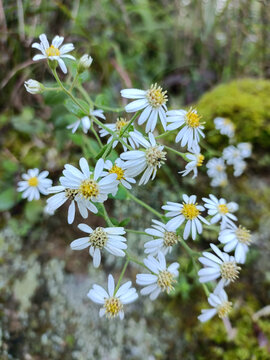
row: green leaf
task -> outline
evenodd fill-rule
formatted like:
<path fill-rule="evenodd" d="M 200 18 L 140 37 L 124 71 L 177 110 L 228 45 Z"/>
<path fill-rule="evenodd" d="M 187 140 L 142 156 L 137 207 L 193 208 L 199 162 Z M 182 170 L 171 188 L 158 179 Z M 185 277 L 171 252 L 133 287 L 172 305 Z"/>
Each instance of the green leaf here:
<path fill-rule="evenodd" d="M 125 200 L 127 197 L 127 192 L 122 188 L 124 187 L 119 187 L 119 189 L 117 193 L 117 194 L 112 198 L 120 200 Z"/>
<path fill-rule="evenodd" d="M 85 101 L 78 99 L 77 100 L 78 102 L 84 110 L 84 111 L 76 104 L 70 99 L 68 99 L 65 101 L 65 105 L 67 109 L 67 110 L 75 115 L 80 118 L 84 116 L 89 114 L 89 106 Z"/>
<path fill-rule="evenodd" d="M 28 221 L 32 223 L 33 223 L 37 222 L 40 218 L 44 208 L 43 204 L 41 200 L 34 200 L 36 201 L 27 202 L 26 206 L 25 207 L 25 216 Z"/>
<path fill-rule="evenodd" d="M 6 211 L 12 208 L 16 202 L 17 198 L 17 193 L 15 189 L 15 188 L 12 187 L 7 189 L 0 194 L 0 211 Z"/>
<path fill-rule="evenodd" d="M 124 227 L 127 226 L 131 219 L 129 218 L 127 218 L 123 220 L 119 223 L 119 227 L 120 226 Z"/>

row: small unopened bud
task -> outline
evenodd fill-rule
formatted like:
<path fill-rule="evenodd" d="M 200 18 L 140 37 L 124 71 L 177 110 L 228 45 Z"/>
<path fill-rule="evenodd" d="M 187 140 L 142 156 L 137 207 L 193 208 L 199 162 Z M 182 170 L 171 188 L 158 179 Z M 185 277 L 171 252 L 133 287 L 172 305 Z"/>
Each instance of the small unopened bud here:
<path fill-rule="evenodd" d="M 27 91 L 28 92 L 32 94 L 37 94 L 42 93 L 45 89 L 44 85 L 37 81 L 32 79 L 28 79 L 30 80 L 25 81 L 24 85 Z"/>
<path fill-rule="evenodd" d="M 86 54 L 84 54 L 80 59 L 79 61 L 78 72 L 81 72 L 87 69 L 91 66 L 93 59 L 90 55 Z"/>

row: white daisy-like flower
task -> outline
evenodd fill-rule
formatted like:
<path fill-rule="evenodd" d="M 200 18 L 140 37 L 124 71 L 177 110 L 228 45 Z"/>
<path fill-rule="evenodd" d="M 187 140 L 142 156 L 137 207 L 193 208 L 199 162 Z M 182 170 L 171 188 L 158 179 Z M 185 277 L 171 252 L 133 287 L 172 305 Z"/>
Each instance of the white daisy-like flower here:
<path fill-rule="evenodd" d="M 185 241 L 191 234 L 194 241 L 197 234 L 201 234 L 203 229 L 202 226 L 201 221 L 208 225 L 209 225 L 209 222 L 201 216 L 201 212 L 205 210 L 203 206 L 197 204 L 195 195 L 190 196 L 190 197 L 185 194 L 183 196 L 183 203 L 181 204 L 173 202 L 167 202 L 167 205 L 163 205 L 161 209 L 168 211 L 166 214 L 166 217 L 173 217 L 167 224 L 167 229 L 172 230 L 177 230 L 186 220 L 186 223 L 183 235 Z"/>
<path fill-rule="evenodd" d="M 246 260 L 246 255 L 249 250 L 249 246 L 252 241 L 250 231 L 240 225 L 239 227 L 234 224 L 230 224 L 228 227 L 220 232 L 218 239 L 224 246 L 223 250 L 226 252 L 230 252 L 235 250 L 234 255 L 235 259 L 237 263 L 244 264 Z"/>
<path fill-rule="evenodd" d="M 121 135 L 123 139 L 128 144 L 134 149 L 139 146 L 139 145 L 138 141 L 134 138 L 133 134 L 137 134 L 139 136 L 141 135 L 139 131 L 135 129 L 131 130 L 127 130 L 122 136 L 121 134 L 121 133 L 126 125 L 128 125 L 129 121 L 127 119 L 123 118 L 118 118 L 116 122 L 117 123 L 110 123 L 105 125 L 110 129 L 110 130 L 114 132 L 117 137 Z M 107 145 L 108 144 L 113 141 L 112 149 L 116 147 L 119 141 L 119 140 L 114 138 L 112 134 L 109 133 L 106 129 L 100 128 L 100 137 L 104 137 L 109 135 L 109 137 L 107 141 Z M 126 152 L 127 148 L 124 144 L 123 148 Z"/>
<path fill-rule="evenodd" d="M 130 185 L 136 183 L 136 181 L 133 177 L 129 176 L 129 171 L 126 167 L 126 163 L 119 158 L 113 163 L 109 160 L 105 161 L 104 169 L 108 170 L 109 175 L 110 174 L 115 174 L 117 175 L 117 179 L 125 188 L 130 189 L 133 187 Z"/>
<path fill-rule="evenodd" d="M 164 146 L 158 145 L 156 142 L 154 135 L 151 132 L 149 135 L 149 140 L 144 139 L 142 136 L 133 135 L 137 140 L 145 149 L 128 151 L 125 152 L 120 155 L 120 159 L 126 160 L 126 167 L 128 170 L 131 177 L 134 177 L 144 172 L 141 178 L 140 177 L 139 185 L 144 185 L 148 182 L 151 177 L 152 181 L 156 175 L 158 167 L 159 168 L 163 165 L 166 159 L 166 152 L 163 152 Z"/>
<path fill-rule="evenodd" d="M 206 198 L 202 198 L 202 199 L 205 203 L 204 207 L 208 209 L 208 215 L 212 216 L 212 219 L 210 221 L 211 224 L 214 224 L 220 221 L 221 223 L 221 229 L 225 228 L 227 224 L 233 224 L 232 220 L 233 221 L 237 221 L 237 217 L 233 214 L 231 213 L 238 210 L 238 204 L 234 202 L 227 203 L 225 199 L 221 198 L 222 199 L 218 199 L 215 195 L 211 194 L 209 196 L 210 199 Z"/>
<path fill-rule="evenodd" d="M 30 79 L 26 81 L 25 80 L 24 85 L 28 93 L 29 92 L 31 94 L 38 94 L 42 93 L 45 89 L 44 85 L 37 81 L 32 79 Z"/>
<path fill-rule="evenodd" d="M 224 162 L 224 159 L 215 157 L 211 159 L 206 163 L 207 170 L 207 174 L 208 176 L 213 178 L 221 176 L 225 173 L 226 169 L 226 166 Z"/>
<path fill-rule="evenodd" d="M 200 121 L 201 117 L 195 109 L 191 108 L 187 111 L 183 110 L 172 110 L 167 112 L 167 121 L 171 123 L 167 126 L 167 130 L 174 130 L 181 127 L 181 129 L 178 133 L 176 137 L 175 142 L 177 143 L 181 141 L 181 146 L 183 147 L 187 145 L 188 149 L 192 152 L 192 148 L 198 146 L 200 140 L 200 136 L 204 138 L 205 136 L 203 132 L 204 127 Z"/>
<path fill-rule="evenodd" d="M 157 220 L 151 219 L 153 224 L 151 228 L 148 228 L 144 231 L 149 235 L 150 235 L 155 239 L 149 241 L 144 244 L 145 249 L 144 252 L 153 256 L 157 256 L 158 252 L 162 252 L 165 255 L 172 251 L 173 246 L 177 244 L 179 240 L 179 236 L 177 235 L 175 231 L 171 231 L 167 228 L 167 224 L 165 224 Z"/>
<path fill-rule="evenodd" d="M 71 124 L 67 126 L 67 129 L 71 129 L 73 134 L 74 133 L 75 133 L 80 125 L 81 123 L 83 131 L 86 134 L 89 130 L 91 126 L 91 121 L 89 117 L 88 116 L 84 116 L 84 117 Z M 106 119 L 103 113 L 103 110 L 95 109 L 97 110 L 91 110 L 90 112 L 90 116 L 100 117 L 101 118 L 105 120 Z"/>
<path fill-rule="evenodd" d="M 22 178 L 23 180 L 18 182 L 18 186 L 17 190 L 18 192 L 22 192 L 22 198 L 27 198 L 28 201 L 37 200 L 40 198 L 40 193 L 44 195 L 48 195 L 48 189 L 52 184 L 52 180 L 51 180 L 46 177 L 50 174 L 49 173 L 48 171 L 43 171 L 39 173 L 39 171 L 36 167 L 35 169 L 29 169 L 26 174 L 22 174 Z"/>
<path fill-rule="evenodd" d="M 89 166 L 85 158 L 81 158 L 79 162 L 81 171 L 69 164 L 65 164 L 65 169 L 62 174 L 65 175 L 60 178 L 61 185 L 67 188 L 76 190 L 78 191 L 77 196 L 79 199 L 88 201 L 87 208 L 94 213 L 97 213 L 98 211 L 96 207 L 93 203 L 98 202 L 102 203 L 107 200 L 108 194 L 117 192 L 118 183 L 116 174 L 112 174 L 106 175 L 103 170 L 104 168 L 104 159 L 99 159 L 96 164 L 95 168 L 93 172 L 89 170 Z"/>
<path fill-rule="evenodd" d="M 212 308 L 210 309 L 203 309 L 201 315 L 198 316 L 199 321 L 204 322 L 208 321 L 209 320 L 214 316 L 217 314 L 219 318 L 223 318 L 227 317 L 227 316 L 232 309 L 232 303 L 228 301 L 228 297 L 227 294 L 224 289 L 218 286 L 214 291 L 214 292 L 210 294 L 208 298 L 208 302 Z"/>
<path fill-rule="evenodd" d="M 90 290 L 87 295 L 89 299 L 98 304 L 102 305 L 102 306 L 99 312 L 99 316 L 102 317 L 105 315 L 109 318 L 113 318 L 117 316 L 122 320 L 124 317 L 124 305 L 134 302 L 138 297 L 136 289 L 131 287 L 132 285 L 131 281 L 124 283 L 116 292 L 114 279 L 111 273 L 108 277 L 108 292 L 103 288 L 99 285 L 95 284 L 93 286 Z"/>
<path fill-rule="evenodd" d="M 124 237 L 125 231 L 123 227 L 107 227 L 109 228 L 98 227 L 94 230 L 89 226 L 85 224 L 79 224 L 78 227 L 81 231 L 85 232 L 89 235 L 86 237 L 78 238 L 71 243 L 70 246 L 72 250 L 81 250 L 89 247 L 89 252 L 93 259 L 93 264 L 95 268 L 99 267 L 101 260 L 101 252 L 103 248 L 110 253 L 116 256 L 124 257 L 126 252 L 122 251 L 127 249 L 126 238 Z"/>
<path fill-rule="evenodd" d="M 221 134 L 224 135 L 229 136 L 227 137 L 231 138 L 234 136 L 235 132 L 235 126 L 231 120 L 227 118 L 218 117 L 214 119 L 215 128 L 220 131 Z"/>
<path fill-rule="evenodd" d="M 250 143 L 244 142 L 243 143 L 239 143 L 237 146 L 237 147 L 239 150 L 242 157 L 243 158 L 247 158 L 251 156 L 252 152 L 252 145 Z"/>
<path fill-rule="evenodd" d="M 226 253 L 221 251 L 217 246 L 211 243 L 210 245 L 212 249 L 216 255 L 209 252 L 203 252 L 202 254 L 203 256 L 198 259 L 205 267 L 198 271 L 199 281 L 203 283 L 215 280 L 221 278 L 221 281 L 219 282 L 219 286 L 225 286 L 234 281 L 238 278 L 240 269 L 241 269 L 237 264 L 234 256 L 231 256 Z"/>
<path fill-rule="evenodd" d="M 161 87 L 154 83 L 148 90 L 130 89 L 125 89 L 121 90 L 121 96 L 125 98 L 132 99 L 137 99 L 129 104 L 125 108 L 126 112 L 136 112 L 140 110 L 144 109 L 138 119 L 138 124 L 141 125 L 147 121 L 145 130 L 148 134 L 148 132 L 153 132 L 156 126 L 158 118 L 159 118 L 162 124 L 165 132 L 166 130 L 166 113 L 167 109 L 166 104 L 167 100 L 167 91 L 163 91 Z"/>
<path fill-rule="evenodd" d="M 67 201 L 71 201 L 68 208 L 68 214 L 67 218 L 68 224 L 72 224 L 75 218 L 76 204 L 77 204 L 79 212 L 83 218 L 88 218 L 88 210 L 95 212 L 90 202 L 78 196 L 78 190 L 65 187 L 65 186 L 60 185 L 58 186 L 53 186 L 48 189 L 48 193 L 53 195 L 47 199 L 47 205 L 49 210 L 53 213 Z"/>
<path fill-rule="evenodd" d="M 93 59 L 90 55 L 86 54 L 85 54 L 80 58 L 79 63 L 79 69 L 85 70 L 89 68 L 91 65 L 93 61 Z"/>
<path fill-rule="evenodd" d="M 233 145 L 231 145 L 227 147 L 223 150 L 223 159 L 226 160 L 226 161 L 228 165 L 232 165 L 237 162 L 242 160 L 242 158 L 241 153 L 239 149 Z"/>
<path fill-rule="evenodd" d="M 46 36 L 47 35 L 43 34 L 38 37 L 39 38 L 41 42 L 39 43 L 34 43 L 33 42 L 32 47 L 37 49 L 40 50 L 42 54 L 35 55 L 33 58 L 34 61 L 43 60 L 41 59 L 55 60 L 57 61 L 62 71 L 66 74 L 67 72 L 67 68 L 63 60 L 63 58 L 68 58 L 72 60 L 77 60 L 72 55 L 68 54 L 70 51 L 74 50 L 74 45 L 71 43 L 66 44 L 62 46 L 61 46 L 64 40 L 64 37 L 55 36 L 52 42 L 52 45 L 50 46 Z"/>
<path fill-rule="evenodd" d="M 202 166 L 204 159 L 204 154 L 203 156 L 200 152 L 200 148 L 201 147 L 197 146 L 193 149 L 192 148 L 192 153 L 188 153 L 186 156 L 189 161 L 185 167 L 185 170 L 179 172 L 179 174 L 182 174 L 182 176 L 186 176 L 187 175 L 191 172 L 193 171 L 194 174 L 192 178 L 196 178 L 198 174 L 198 167 Z"/>
<path fill-rule="evenodd" d="M 236 177 L 237 177 L 241 176 L 246 168 L 247 164 L 244 160 L 240 160 L 240 158 L 237 162 L 236 160 L 233 165 L 234 171 L 233 175 Z"/>
<path fill-rule="evenodd" d="M 176 279 L 179 274 L 178 269 L 180 265 L 175 262 L 167 267 L 165 257 L 163 253 L 159 251 L 157 259 L 150 255 L 144 261 L 145 266 L 147 267 L 152 274 L 136 274 L 136 283 L 139 285 L 144 286 L 140 293 L 143 295 L 150 295 L 150 300 L 155 300 L 159 296 L 160 292 L 165 292 L 170 293 L 174 288 L 173 284 L 176 283 L 175 277 Z"/>
<path fill-rule="evenodd" d="M 220 173 L 220 174 L 212 178 L 210 185 L 213 187 L 224 187 L 228 185 L 228 178 L 226 173 L 224 172 L 225 173 Z"/>

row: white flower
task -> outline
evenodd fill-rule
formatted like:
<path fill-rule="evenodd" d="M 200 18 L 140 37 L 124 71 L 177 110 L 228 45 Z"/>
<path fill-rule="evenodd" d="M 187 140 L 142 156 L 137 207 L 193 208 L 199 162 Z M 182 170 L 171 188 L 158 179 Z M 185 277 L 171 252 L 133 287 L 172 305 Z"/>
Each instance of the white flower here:
<path fill-rule="evenodd" d="M 159 296 L 160 292 L 165 292 L 170 293 L 174 288 L 173 284 L 177 281 L 174 278 L 178 277 L 179 271 L 178 273 L 179 263 L 173 262 L 167 269 L 165 255 L 159 251 L 157 259 L 150 255 L 144 261 L 145 266 L 147 267 L 152 274 L 137 274 L 136 279 L 136 283 L 145 287 L 139 292 L 143 295 L 150 295 L 150 300 L 155 300 Z"/>
<path fill-rule="evenodd" d="M 224 187 L 228 185 L 228 181 L 227 174 L 224 172 L 223 172 L 218 175 L 212 178 L 210 185 L 213 187 Z"/>
<path fill-rule="evenodd" d="M 215 157 L 211 159 L 206 163 L 207 171 L 208 176 L 211 177 L 216 178 L 214 177 L 224 176 L 224 174 L 226 170 L 226 166 L 224 162 L 224 159 Z"/>
<path fill-rule="evenodd" d="M 157 121 L 159 117 L 162 124 L 165 131 L 166 131 L 166 115 L 165 111 L 167 110 L 166 104 L 167 100 L 167 91 L 163 91 L 161 87 L 155 84 L 150 86 L 150 90 L 129 89 L 125 89 L 121 90 L 121 96 L 125 98 L 132 99 L 137 99 L 129 104 L 125 107 L 126 112 L 136 112 L 140 110 L 144 109 L 140 116 L 138 120 L 138 124 L 141 125 L 147 121 L 145 132 L 153 132 L 156 126 Z"/>
<path fill-rule="evenodd" d="M 145 249 L 144 252 L 153 256 L 155 256 L 161 251 L 165 256 L 168 252 L 170 253 L 172 249 L 173 246 L 178 243 L 179 238 L 175 231 L 171 231 L 167 228 L 167 224 L 165 224 L 157 220 L 153 219 L 152 221 L 153 223 L 152 228 L 148 228 L 144 231 L 148 234 L 154 237 L 154 240 L 150 240 L 144 244 Z"/>
<path fill-rule="evenodd" d="M 29 169 L 26 174 L 22 174 L 22 177 L 23 181 L 19 181 L 17 190 L 18 192 L 22 192 L 22 198 L 27 198 L 28 201 L 32 201 L 33 199 L 38 200 L 40 197 L 40 193 L 44 195 L 48 195 L 48 189 L 52 184 L 52 180 L 48 179 L 47 177 L 49 173 L 48 171 L 42 171 L 40 174 L 39 171 L 36 167 L 35 169 Z"/>
<path fill-rule="evenodd" d="M 226 118 L 218 117 L 214 119 L 215 128 L 218 130 L 220 130 L 220 132 L 222 135 L 226 135 L 230 138 L 232 138 L 234 136 L 235 132 L 235 126 L 230 119 Z"/>
<path fill-rule="evenodd" d="M 42 93 L 45 89 L 44 85 L 37 81 L 32 79 L 30 79 L 26 81 L 25 80 L 24 85 L 27 91 L 28 92 L 32 94 L 37 94 Z"/>
<path fill-rule="evenodd" d="M 113 318 L 117 316 L 122 320 L 124 317 L 123 305 L 131 303 L 135 301 L 138 297 L 138 295 L 135 288 L 131 288 L 132 285 L 131 280 L 125 283 L 116 291 L 115 287 L 115 283 L 112 275 L 110 274 L 108 277 L 108 292 L 100 286 L 94 283 L 92 290 L 91 288 L 87 295 L 89 299 L 98 304 L 103 305 L 99 312 L 99 316 L 101 317 L 105 315 L 109 318 Z"/>
<path fill-rule="evenodd" d="M 235 250 L 234 256 L 237 263 L 244 264 L 246 260 L 246 255 L 249 250 L 249 246 L 251 242 L 251 236 L 250 231 L 240 225 L 238 227 L 234 224 L 230 224 L 228 227 L 220 232 L 218 239 L 221 243 L 225 245 L 223 249 L 226 252 L 230 252 L 233 250 Z"/>
<path fill-rule="evenodd" d="M 50 46 L 46 36 L 47 35 L 43 34 L 39 36 L 39 38 L 41 42 L 39 43 L 34 43 L 33 42 L 32 47 L 37 49 L 41 51 L 42 54 L 36 55 L 33 58 L 34 62 L 42 59 L 55 60 L 57 61 L 61 69 L 65 74 L 67 73 L 67 69 L 65 64 L 63 60 L 63 58 L 68 58 L 73 60 L 77 60 L 74 57 L 68 54 L 66 54 L 73 50 L 74 50 L 74 45 L 71 43 L 61 46 L 64 40 L 64 37 L 55 36 L 52 42 L 52 45 Z"/>
<path fill-rule="evenodd" d="M 201 118 L 195 109 L 190 108 L 189 111 L 181 110 L 172 110 L 167 112 L 167 121 L 172 123 L 167 126 L 167 130 L 173 130 L 181 127 L 182 128 L 178 133 L 174 142 L 178 143 L 181 139 L 181 146 L 183 147 L 187 145 L 188 149 L 191 151 L 194 146 L 198 146 L 200 140 L 200 136 L 204 138 L 205 136 L 203 132 L 204 127 L 200 121 Z"/>
<path fill-rule="evenodd" d="M 221 251 L 217 246 L 211 243 L 210 245 L 216 255 L 208 252 L 203 252 L 202 254 L 203 256 L 198 259 L 205 267 L 198 271 L 199 279 L 200 282 L 203 283 L 215 280 L 221 277 L 220 286 L 224 286 L 229 284 L 229 283 L 234 281 L 238 278 L 239 270 L 242 269 L 238 266 L 234 257 L 230 256 L 226 253 Z"/>
<path fill-rule="evenodd" d="M 242 157 L 242 158 L 246 158 L 251 156 L 252 152 L 252 145 L 250 143 L 246 143 L 246 142 L 244 143 L 239 143 L 237 146 L 237 147 L 239 150 Z"/>
<path fill-rule="evenodd" d="M 80 124 L 82 125 L 83 132 L 86 134 L 89 130 L 91 126 L 91 121 L 89 117 L 88 116 L 84 116 L 84 117 L 71 124 L 67 126 L 67 129 L 71 129 L 74 134 L 77 130 Z M 98 110 L 91 110 L 90 112 L 90 116 L 100 117 L 101 118 L 105 120 L 106 119 L 103 113 L 103 110 L 96 109 Z"/>
<path fill-rule="evenodd" d="M 219 318 L 223 318 L 226 317 L 231 310 L 232 308 L 232 303 L 228 301 L 228 297 L 224 289 L 218 286 L 214 291 L 214 292 L 210 294 L 208 298 L 208 303 L 213 307 L 210 309 L 204 309 L 202 310 L 202 314 L 198 316 L 199 321 L 204 322 L 205 322 L 211 319 L 214 315 L 218 314 Z"/>
<path fill-rule="evenodd" d="M 115 174 L 117 175 L 117 179 L 125 188 L 130 189 L 133 187 L 129 184 L 131 183 L 132 184 L 136 183 L 136 180 L 132 178 L 134 177 L 129 176 L 129 171 L 126 167 L 125 162 L 119 158 L 115 161 L 114 165 L 110 160 L 106 160 L 105 163 L 104 168 L 108 170 L 109 174 Z"/>
<path fill-rule="evenodd" d="M 118 138 L 121 134 L 122 130 L 126 125 L 128 125 L 129 121 L 124 118 L 118 118 L 116 122 L 117 123 L 112 123 L 106 124 L 106 127 L 113 131 Z M 128 130 L 124 133 L 122 137 L 125 142 L 131 146 L 134 149 L 139 146 L 139 144 L 135 137 L 132 135 L 136 134 L 139 136 L 141 135 L 140 132 L 135 129 L 131 130 L 133 131 Z M 113 135 L 109 133 L 106 129 L 100 128 L 99 132 L 101 137 L 103 137 L 109 135 L 107 142 L 108 145 L 112 140 L 113 142 L 112 148 L 116 147 L 119 141 L 118 139 L 114 139 Z M 124 144 L 123 148 L 126 152 L 127 148 Z"/>
<path fill-rule="evenodd" d="M 227 161 L 227 164 L 232 165 L 237 162 L 242 160 L 242 158 L 240 150 L 236 147 L 232 145 L 229 146 L 223 150 L 223 159 Z"/>
<path fill-rule="evenodd" d="M 68 210 L 68 215 L 67 219 L 69 224 L 73 223 L 75 217 L 76 203 L 80 213 L 83 218 L 88 218 L 88 210 L 95 212 L 94 209 L 89 201 L 82 198 L 78 196 L 78 190 L 65 187 L 61 185 L 59 186 L 53 186 L 48 189 L 48 193 L 55 194 L 47 199 L 47 204 L 49 211 L 53 213 L 69 199 L 70 203 Z"/>
<path fill-rule="evenodd" d="M 85 224 L 79 224 L 78 227 L 81 231 L 85 232 L 89 235 L 86 237 L 78 238 L 71 243 L 70 246 L 72 250 L 81 250 L 89 247 L 89 252 L 93 259 L 93 264 L 95 268 L 99 267 L 101 259 L 101 251 L 103 248 L 113 255 L 123 257 L 125 256 L 125 252 L 123 250 L 127 249 L 126 240 L 124 236 L 125 232 L 123 227 L 107 227 L 109 228 L 98 227 L 94 230 L 89 226 Z"/>
<path fill-rule="evenodd" d="M 128 151 L 120 155 L 121 159 L 126 160 L 126 167 L 128 170 L 131 177 L 135 177 L 141 173 L 144 172 L 139 182 L 139 185 L 143 185 L 147 183 L 149 179 L 153 180 L 156 175 L 158 167 L 159 168 L 163 165 L 166 159 L 166 152 L 163 151 L 163 146 L 157 144 L 155 140 L 154 136 L 151 132 L 149 135 L 149 141 L 140 136 L 133 135 L 138 141 L 146 149 L 138 150 Z"/>
<path fill-rule="evenodd" d="M 91 65 L 93 61 L 93 59 L 90 55 L 86 54 L 85 54 L 80 58 L 79 63 L 79 67 L 84 70 L 88 69 Z"/>
<path fill-rule="evenodd" d="M 93 202 L 100 202 L 102 203 L 107 200 L 108 194 L 117 192 L 118 183 L 116 174 L 110 174 L 104 177 L 104 171 L 103 173 L 104 163 L 104 159 L 99 159 L 96 164 L 94 171 L 94 173 L 89 170 L 89 166 L 85 158 L 81 158 L 79 163 L 80 165 L 81 171 L 69 164 L 66 164 L 63 173 L 64 176 L 60 178 L 61 185 L 65 187 L 70 189 L 74 189 L 78 191 L 77 197 L 82 200 L 88 201 L 87 208 L 94 213 L 99 212 Z"/>
<path fill-rule="evenodd" d="M 242 160 L 237 160 L 239 161 L 235 161 L 233 165 L 234 171 L 233 175 L 236 177 L 237 177 L 241 176 L 246 168 L 247 164 L 246 162 Z"/>
<path fill-rule="evenodd" d="M 162 208 L 163 210 L 167 210 L 166 217 L 173 217 L 167 224 L 167 229 L 171 230 L 175 230 L 179 228 L 187 220 L 185 227 L 183 235 L 184 241 L 188 238 L 191 233 L 192 239 L 195 240 L 197 233 L 200 234 L 202 233 L 202 226 L 201 221 L 208 225 L 209 225 L 208 221 L 201 216 L 201 212 L 205 210 L 203 206 L 198 205 L 196 202 L 196 196 L 194 195 L 190 196 L 190 197 L 185 194 L 183 196 L 183 204 L 172 202 L 167 202 L 167 205 L 163 205 Z"/>
<path fill-rule="evenodd" d="M 200 153 L 200 147 L 198 146 L 193 149 L 192 150 L 193 153 L 189 153 L 185 156 L 187 157 L 189 161 L 185 167 L 185 170 L 179 172 L 179 174 L 182 174 L 182 176 L 185 176 L 188 175 L 192 170 L 194 174 L 192 178 L 193 178 L 197 177 L 198 173 L 198 167 L 202 166 L 204 160 L 204 156 Z"/>
<path fill-rule="evenodd" d="M 238 204 L 234 202 L 227 203 L 225 199 L 221 198 L 222 199 L 217 199 L 213 194 L 209 194 L 210 199 L 206 198 L 202 198 L 205 203 L 204 207 L 208 209 L 208 215 L 212 216 L 212 219 L 210 221 L 211 224 L 214 224 L 220 221 L 221 221 L 221 229 L 225 228 L 227 224 L 232 224 L 232 221 L 236 221 L 237 217 L 231 213 L 237 211 L 238 207 Z"/>

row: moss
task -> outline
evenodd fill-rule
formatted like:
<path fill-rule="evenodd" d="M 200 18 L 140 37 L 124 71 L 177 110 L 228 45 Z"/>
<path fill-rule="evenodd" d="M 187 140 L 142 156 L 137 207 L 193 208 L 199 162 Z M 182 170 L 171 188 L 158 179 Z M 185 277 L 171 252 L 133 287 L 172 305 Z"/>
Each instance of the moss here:
<path fill-rule="evenodd" d="M 203 95 L 197 104 L 197 108 L 203 117 L 206 123 L 206 128 L 209 130 L 214 129 L 213 119 L 218 116 L 230 118 L 236 126 L 236 137 L 237 141 L 248 141 L 252 142 L 254 146 L 258 145 L 263 148 L 270 148 L 269 140 L 270 132 L 270 81 L 255 79 L 243 79 L 220 85 Z M 208 136 L 207 141 L 214 145 L 218 145 L 219 143 L 224 141 L 224 137 L 218 136 Z"/>

